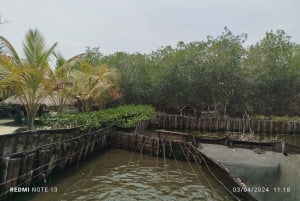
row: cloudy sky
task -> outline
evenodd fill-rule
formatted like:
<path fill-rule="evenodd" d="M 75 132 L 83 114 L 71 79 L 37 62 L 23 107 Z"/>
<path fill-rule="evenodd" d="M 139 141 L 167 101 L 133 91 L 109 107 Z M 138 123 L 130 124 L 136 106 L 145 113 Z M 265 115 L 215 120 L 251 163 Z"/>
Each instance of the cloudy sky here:
<path fill-rule="evenodd" d="M 248 39 L 245 45 L 254 44 L 262 38 L 266 31 L 282 29 L 291 36 L 293 42 L 300 43 L 300 11 L 300 0 L 106 0 L 25 0 L 0 0 L 0 15 L 9 22 L 0 25 L 0 34 L 6 37 L 16 48 L 18 52 L 22 52 L 22 42 L 27 31 L 31 28 L 38 28 L 44 35 L 49 46 L 55 42 L 59 43 L 58 49 L 68 58 L 85 51 L 85 47 L 100 47 L 101 52 L 108 54 L 118 51 L 148 53 L 162 46 L 169 45 L 175 46 L 178 41 L 188 42 L 205 40 L 208 35 L 215 36 L 220 35 L 225 25 L 235 34 L 248 33 Z"/>

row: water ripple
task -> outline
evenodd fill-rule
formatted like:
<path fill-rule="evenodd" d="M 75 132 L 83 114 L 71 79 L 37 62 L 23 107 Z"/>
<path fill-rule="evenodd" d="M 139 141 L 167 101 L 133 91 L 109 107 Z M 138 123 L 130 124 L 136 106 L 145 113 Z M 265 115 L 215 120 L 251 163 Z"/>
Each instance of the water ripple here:
<path fill-rule="evenodd" d="M 62 180 L 58 183 L 59 193 L 48 199 L 50 200 L 71 201 L 116 200 L 120 201 L 151 200 L 171 201 L 174 200 L 200 200 L 211 201 L 232 200 L 228 195 L 210 176 L 204 169 L 193 164 L 189 164 L 185 162 L 170 160 L 165 160 L 158 158 L 144 155 L 141 161 L 141 154 L 118 150 L 112 150 L 87 164 L 71 176 Z M 43 197 L 43 200 L 48 200 Z"/>

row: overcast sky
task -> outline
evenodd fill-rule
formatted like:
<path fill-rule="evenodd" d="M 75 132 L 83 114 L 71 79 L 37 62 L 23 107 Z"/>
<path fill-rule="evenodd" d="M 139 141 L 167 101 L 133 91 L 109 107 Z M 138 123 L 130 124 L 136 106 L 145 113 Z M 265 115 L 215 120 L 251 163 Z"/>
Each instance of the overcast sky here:
<path fill-rule="evenodd" d="M 16 48 L 18 52 L 22 52 L 22 42 L 27 31 L 31 28 L 38 28 L 44 35 L 49 46 L 55 42 L 59 43 L 58 48 L 66 58 L 84 52 L 86 47 L 100 47 L 100 51 L 106 55 L 117 51 L 149 53 L 163 46 L 170 45 L 175 46 L 178 41 L 188 42 L 205 40 L 208 35 L 216 36 L 221 34 L 225 25 L 236 35 L 243 33 L 249 34 L 245 45 L 253 44 L 262 39 L 266 31 L 282 29 L 291 36 L 293 42 L 300 43 L 300 0 L 294 0 L 146 0 L 47 0 L 0 0 L 0 15 L 9 21 L 7 23 L 0 25 L 0 34 L 6 37 Z"/>

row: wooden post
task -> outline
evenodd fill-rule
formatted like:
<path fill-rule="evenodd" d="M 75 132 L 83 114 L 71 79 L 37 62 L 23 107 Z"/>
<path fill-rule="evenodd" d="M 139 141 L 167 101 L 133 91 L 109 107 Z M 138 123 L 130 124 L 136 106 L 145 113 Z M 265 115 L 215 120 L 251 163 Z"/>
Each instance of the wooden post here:
<path fill-rule="evenodd" d="M 17 186 L 19 173 L 21 160 L 20 158 L 12 158 L 14 159 L 9 159 L 8 164 L 6 171 L 6 173 L 4 181 L 8 181 L 7 182 L 4 186 L 5 191 L 8 191 L 10 187 L 14 187 Z"/>
<path fill-rule="evenodd" d="M 285 133 L 286 122 L 282 122 L 281 131 L 281 133 Z"/>
<path fill-rule="evenodd" d="M 56 133 L 52 134 L 52 143 L 54 143 L 56 139 Z"/>
<path fill-rule="evenodd" d="M 235 122 L 232 118 L 231 120 L 230 124 L 231 122 L 231 127 L 230 131 L 236 131 L 236 127 Z"/>
<path fill-rule="evenodd" d="M 94 153 L 96 141 L 97 137 L 96 139 L 96 135 L 94 135 L 92 139 L 91 147 L 90 148 L 90 152 L 91 154 Z"/>
<path fill-rule="evenodd" d="M 89 135 L 88 135 L 87 143 L 85 144 L 85 148 L 83 158 L 84 160 L 88 155 L 88 153 L 90 145 L 90 140 L 91 136 Z"/>
<path fill-rule="evenodd" d="M 78 157 L 79 152 L 78 154 L 79 149 L 79 145 L 78 141 L 73 141 L 72 144 L 72 153 L 71 151 L 72 155 L 72 158 L 69 163 L 69 165 L 74 164 Z"/>
<path fill-rule="evenodd" d="M 79 148 L 80 150 L 78 156 L 78 161 L 82 160 L 82 156 L 85 148 L 86 140 L 85 139 L 81 139 L 79 144 Z"/>
<path fill-rule="evenodd" d="M 290 133 L 290 122 L 288 122 L 290 121 L 286 122 L 286 125 L 284 133 Z"/>
<path fill-rule="evenodd" d="M 49 154 L 48 159 L 49 157 L 48 164 L 49 162 L 47 169 L 47 174 L 51 174 L 49 173 L 53 172 L 54 169 L 56 165 L 55 160 L 57 157 L 56 153 L 55 152 L 55 148 L 52 147 L 49 151 Z"/>
<path fill-rule="evenodd" d="M 266 120 L 265 123 L 265 133 L 269 133 L 270 129 L 270 120 Z"/>
<path fill-rule="evenodd" d="M 3 156 L 4 154 L 5 143 L 6 141 L 6 136 L 0 136 L 0 156 Z"/>
<path fill-rule="evenodd" d="M 238 123 L 238 131 L 241 132 L 243 131 L 244 121 L 243 119 L 237 119 Z"/>
<path fill-rule="evenodd" d="M 169 158 L 172 158 L 172 142 L 173 141 L 169 140 Z M 174 157 L 174 156 L 173 155 L 173 157 Z"/>
<path fill-rule="evenodd" d="M 262 121 L 262 133 L 266 133 L 266 123 L 265 122 L 267 121 L 263 120 Z"/>
<path fill-rule="evenodd" d="M 235 131 L 235 127 L 236 128 L 234 119 L 230 118 L 230 126 L 229 131 Z"/>
<path fill-rule="evenodd" d="M 166 126 L 166 115 L 163 115 L 163 127 L 165 130 Z"/>
<path fill-rule="evenodd" d="M 255 132 L 260 133 L 261 133 L 261 121 L 259 120 L 257 120 L 257 131 Z"/>
<path fill-rule="evenodd" d="M 296 123 L 295 128 L 295 134 L 299 134 L 300 132 L 300 127 L 299 122 L 294 122 Z"/>
<path fill-rule="evenodd" d="M 197 118 L 194 117 L 193 120 L 193 130 L 196 130 L 197 126 L 196 127 Z"/>
<path fill-rule="evenodd" d="M 246 132 L 250 132 L 250 129 L 251 127 L 249 119 L 245 119 L 245 130 Z"/>
<path fill-rule="evenodd" d="M 44 133 L 43 145 L 46 145 L 48 142 L 48 134 L 46 133 Z"/>
<path fill-rule="evenodd" d="M 31 134 L 27 133 L 25 135 L 25 142 L 24 140 L 23 150 L 26 150 L 28 146 L 29 140 L 29 135 Z"/>
<path fill-rule="evenodd" d="M 40 181 L 43 179 L 43 175 L 45 171 L 48 168 L 45 166 L 44 165 L 48 162 L 49 158 L 49 150 L 47 149 L 40 149 L 38 152 L 38 167 L 40 167 L 37 171 L 36 175 L 38 175 L 38 176 L 37 180 Z M 43 166 L 45 167 L 42 167 Z"/>
<path fill-rule="evenodd" d="M 202 129 L 200 128 L 201 126 L 201 119 L 199 117 L 197 120 L 197 129 L 200 130 Z"/>
<path fill-rule="evenodd" d="M 273 121 L 271 119 L 269 127 L 269 133 L 272 134 L 273 134 L 274 124 L 273 126 Z"/>
<path fill-rule="evenodd" d="M 274 121 L 273 124 L 273 134 L 277 134 L 278 132 L 278 126 L 280 122 L 278 121 Z"/>
<path fill-rule="evenodd" d="M 155 138 L 151 137 L 151 147 L 150 154 L 153 155 L 155 154 L 153 154 L 154 152 L 154 139 Z"/>
<path fill-rule="evenodd" d="M 291 133 L 295 134 L 297 129 L 296 126 L 297 125 L 295 121 L 293 121 L 293 132 Z"/>
<path fill-rule="evenodd" d="M 14 139 L 11 153 L 16 153 L 17 152 L 17 148 L 19 141 L 19 133 L 17 133 L 14 137 Z"/>
<path fill-rule="evenodd" d="M 204 125 L 204 129 L 205 131 L 209 131 L 210 127 L 210 119 L 209 118 L 205 118 L 204 121 L 205 122 Z"/>
<path fill-rule="evenodd" d="M 162 124 L 162 118 L 160 114 L 158 114 L 158 127 L 161 128 Z"/>
<path fill-rule="evenodd" d="M 39 144 L 40 140 L 40 136 L 41 138 L 40 134 L 33 134 L 36 136 L 35 141 L 36 142 L 33 142 L 35 147 L 38 147 L 40 143 Z"/>
<path fill-rule="evenodd" d="M 183 117 L 183 125 L 186 130 L 187 127 L 187 119 L 184 115 Z"/>
<path fill-rule="evenodd" d="M 225 127 L 226 131 L 230 131 L 230 123 L 229 118 L 225 118 Z"/>
<path fill-rule="evenodd" d="M 184 128 L 183 127 L 183 116 L 179 116 L 180 124 L 180 129 Z"/>
<path fill-rule="evenodd" d="M 20 171 L 20 175 L 24 175 L 20 178 L 20 183 L 25 183 L 21 186 L 27 187 L 30 186 L 33 174 L 34 165 L 36 156 L 36 153 L 28 153 L 30 154 L 26 154 L 22 159 L 22 163 Z"/>
<path fill-rule="evenodd" d="M 7 179 L 6 180 L 7 174 L 9 159 L 9 157 L 4 157 L 6 158 L 2 158 L 0 161 L 1 162 L 0 167 L 1 168 L 0 171 L 0 194 L 5 193 L 6 189 L 6 183 L 4 183 Z M 7 196 L 7 194 L 3 194 L 3 200 L 5 200 Z"/>
<path fill-rule="evenodd" d="M 209 118 L 208 131 L 212 131 L 213 127 L 213 119 L 211 118 Z"/>

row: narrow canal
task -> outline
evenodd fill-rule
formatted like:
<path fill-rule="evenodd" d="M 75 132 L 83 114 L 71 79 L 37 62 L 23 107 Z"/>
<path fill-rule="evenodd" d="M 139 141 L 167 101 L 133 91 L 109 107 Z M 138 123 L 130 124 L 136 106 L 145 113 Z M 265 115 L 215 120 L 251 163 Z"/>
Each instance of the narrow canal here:
<path fill-rule="evenodd" d="M 83 162 L 80 166 L 65 172 L 60 178 L 48 183 L 48 186 L 57 188 L 57 192 L 40 193 L 26 196 L 26 200 L 37 201 L 62 201 L 123 200 L 187 200 L 228 201 L 233 199 L 227 193 L 211 176 L 205 168 L 192 163 L 154 157 L 133 152 L 126 151 L 118 149 L 112 149 L 87 162 Z M 21 201 L 25 200 L 24 196 Z"/>

